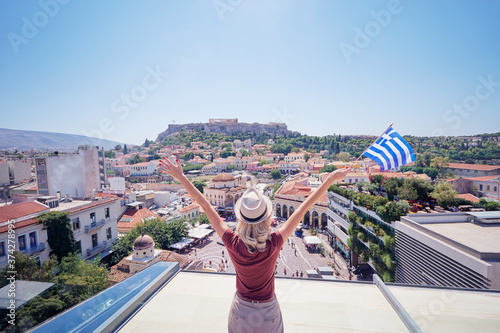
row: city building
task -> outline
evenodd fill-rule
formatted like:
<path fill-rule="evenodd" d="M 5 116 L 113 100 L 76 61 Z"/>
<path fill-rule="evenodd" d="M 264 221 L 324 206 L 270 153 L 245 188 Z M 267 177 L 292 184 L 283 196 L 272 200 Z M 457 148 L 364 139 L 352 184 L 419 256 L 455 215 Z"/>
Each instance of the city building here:
<path fill-rule="evenodd" d="M 77 151 L 79 152 L 72 154 L 60 154 L 52 156 L 40 157 L 35 158 L 36 175 L 39 194 L 47 196 L 54 196 L 59 192 L 63 195 L 68 195 L 72 197 L 88 197 L 92 196 L 94 192 L 103 188 L 107 183 L 104 165 L 104 150 L 96 148 L 84 148 Z"/>
<path fill-rule="evenodd" d="M 124 264 L 128 264 L 128 269 L 130 274 L 133 274 L 139 272 L 152 265 L 159 262 L 162 250 L 158 249 L 155 249 L 155 243 L 153 239 L 148 235 L 143 234 L 134 241 L 132 254 L 125 258 Z"/>
<path fill-rule="evenodd" d="M 142 208 L 142 205 L 137 205 L 134 203 L 126 205 L 130 208 L 128 208 L 119 219 L 117 225 L 117 232 L 121 235 L 126 233 L 135 227 L 140 223 L 144 222 L 150 219 L 156 218 L 160 217 L 158 215 L 146 208 Z"/>
<path fill-rule="evenodd" d="M 49 211 L 49 207 L 38 202 L 34 201 L 0 206 L 0 267 L 4 267 L 8 262 L 8 253 L 13 254 L 12 250 L 19 251 L 32 256 L 38 259 L 40 263 L 49 259 L 49 255 L 47 237 L 47 230 L 45 230 L 43 225 L 38 222 L 37 217 L 41 213 Z"/>
<path fill-rule="evenodd" d="M 203 194 L 212 205 L 217 207 L 218 213 L 224 216 L 232 215 L 234 212 L 234 205 L 241 196 L 247 189 L 242 180 L 239 180 L 227 173 L 221 173 L 214 177 L 207 186 L 203 188 Z"/>
<path fill-rule="evenodd" d="M 198 204 L 194 203 L 187 206 L 177 209 L 177 210 L 181 215 L 182 218 L 188 220 L 194 219 L 194 218 L 198 217 L 199 213 L 200 213 L 199 209 L 200 207 Z"/>
<path fill-rule="evenodd" d="M 400 222 L 396 223 L 396 282 L 407 284 L 465 288 L 494 289 L 500 289 L 500 211 L 495 211 L 483 212 L 452 213 L 440 214 L 412 214 L 401 218 Z"/>
<path fill-rule="evenodd" d="M 481 177 L 497 175 L 500 176 L 500 165 L 485 165 L 475 164 L 453 163 L 448 163 L 448 167 L 444 169 L 444 173 L 451 173 L 457 176 L 466 177 Z"/>
<path fill-rule="evenodd" d="M 131 165 L 129 165 L 130 175 L 131 176 L 151 176 L 155 172 L 156 168 L 155 164 L 151 162 L 140 162 L 142 163 L 138 163 Z"/>
<path fill-rule="evenodd" d="M 272 201 L 274 211 L 277 217 L 288 218 L 312 192 L 311 186 L 308 186 L 308 174 L 301 172 L 282 185 L 275 194 Z M 321 227 L 326 228 L 327 222 L 327 194 L 324 193 L 319 200 L 305 215 L 302 222 L 305 225 L 315 228 Z"/>
<path fill-rule="evenodd" d="M 112 245 L 118 236 L 117 221 L 122 211 L 119 198 L 114 196 L 107 197 L 98 197 L 94 199 L 86 200 L 77 200 L 69 198 L 65 198 L 57 201 L 57 206 L 50 209 L 52 211 L 68 212 L 77 248 L 83 259 L 91 259 L 100 254 L 102 259 L 108 255 Z"/>
<path fill-rule="evenodd" d="M 11 160 L 7 161 L 0 161 L 0 186 L 20 184 L 22 182 L 31 178 L 31 166 L 29 163 L 18 161 L 14 161 Z"/>

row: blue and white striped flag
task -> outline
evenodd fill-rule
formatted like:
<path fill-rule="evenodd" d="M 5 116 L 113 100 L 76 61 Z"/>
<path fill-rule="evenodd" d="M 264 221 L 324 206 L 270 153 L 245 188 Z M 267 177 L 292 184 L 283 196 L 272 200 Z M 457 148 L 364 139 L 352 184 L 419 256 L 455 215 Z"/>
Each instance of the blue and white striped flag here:
<path fill-rule="evenodd" d="M 389 127 L 386 132 L 379 137 L 363 154 L 365 156 L 375 161 L 379 164 L 381 171 L 392 169 L 402 166 L 415 161 L 415 155 L 413 150 L 409 144 L 391 127 Z"/>

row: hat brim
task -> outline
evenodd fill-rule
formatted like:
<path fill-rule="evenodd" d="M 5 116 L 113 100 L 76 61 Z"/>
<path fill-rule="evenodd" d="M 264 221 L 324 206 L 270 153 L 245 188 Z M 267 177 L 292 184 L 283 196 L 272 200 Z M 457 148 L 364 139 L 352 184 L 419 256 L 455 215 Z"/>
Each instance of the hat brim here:
<path fill-rule="evenodd" d="M 234 207 L 235 214 L 238 220 L 249 224 L 256 224 L 261 222 L 269 218 L 272 214 L 272 203 L 268 197 L 264 195 L 261 195 L 266 205 L 266 213 L 263 217 L 256 221 L 249 221 L 242 216 L 240 209 L 242 201 L 243 196 L 239 198 Z"/>

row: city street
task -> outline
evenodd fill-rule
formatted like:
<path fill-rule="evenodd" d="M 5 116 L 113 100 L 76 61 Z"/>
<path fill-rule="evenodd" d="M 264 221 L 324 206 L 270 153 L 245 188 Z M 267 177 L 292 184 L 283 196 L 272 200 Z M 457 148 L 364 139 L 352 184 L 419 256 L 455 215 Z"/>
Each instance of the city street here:
<path fill-rule="evenodd" d="M 330 255 L 324 256 L 319 253 L 313 252 L 309 252 L 303 242 L 303 237 L 297 237 L 294 233 L 288 240 L 284 242 L 283 248 L 278 259 L 277 276 L 285 276 L 290 277 L 302 274 L 303 277 L 307 277 L 306 270 L 313 270 L 319 267 L 331 266 L 334 260 Z M 222 262 L 227 262 L 226 272 L 234 273 L 235 271 L 230 259 L 218 235 L 214 232 L 209 238 L 208 242 L 203 245 L 196 246 L 196 258 L 202 261 L 206 267 L 220 270 Z M 340 275 L 336 278 L 346 280 L 350 277 L 346 263 L 336 253 L 335 266 Z M 318 237 L 323 240 L 323 246 L 327 245 L 326 236 L 318 233 Z M 236 227 L 237 222 L 227 222 L 228 226 L 232 228 Z M 193 247 L 189 255 L 194 257 L 195 253 Z M 309 231 L 304 229 L 304 236 L 309 236 Z M 332 253 L 331 248 L 327 246 L 328 252 Z M 356 276 L 351 277 L 354 280 Z M 272 229 L 274 231 L 277 227 Z"/>

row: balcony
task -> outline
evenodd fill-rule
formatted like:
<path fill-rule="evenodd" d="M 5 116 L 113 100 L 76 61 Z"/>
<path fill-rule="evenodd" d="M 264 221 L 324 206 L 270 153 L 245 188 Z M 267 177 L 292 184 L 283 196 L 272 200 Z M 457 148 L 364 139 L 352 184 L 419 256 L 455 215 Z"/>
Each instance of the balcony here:
<path fill-rule="evenodd" d="M 106 224 L 109 220 L 105 219 L 103 219 L 97 222 L 93 222 L 89 225 L 86 225 L 85 228 L 85 232 L 87 233 L 91 231 L 99 228 Z"/>
<path fill-rule="evenodd" d="M 87 256 L 92 256 L 98 253 L 103 250 L 107 247 L 108 243 L 107 241 L 104 241 L 100 244 L 99 244 L 95 247 L 91 249 L 87 249 Z"/>
<path fill-rule="evenodd" d="M 42 251 L 45 250 L 45 243 L 42 242 L 35 246 L 25 250 L 23 250 L 20 252 L 27 254 L 32 255 Z"/>

